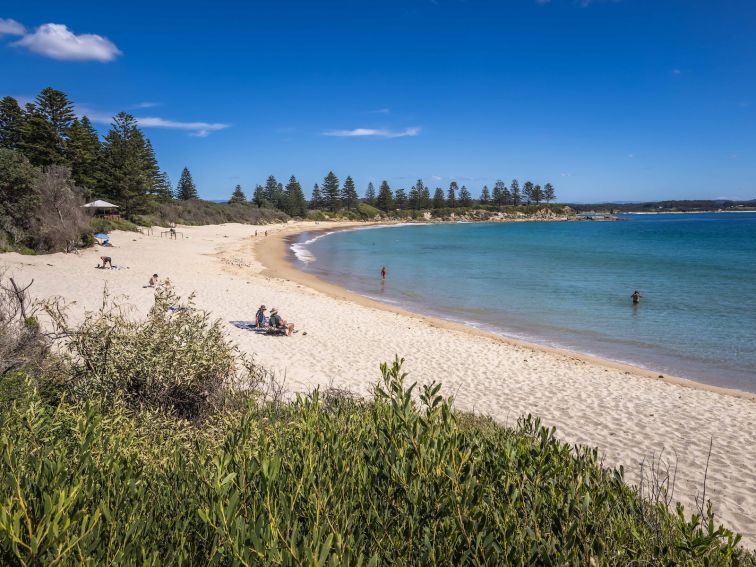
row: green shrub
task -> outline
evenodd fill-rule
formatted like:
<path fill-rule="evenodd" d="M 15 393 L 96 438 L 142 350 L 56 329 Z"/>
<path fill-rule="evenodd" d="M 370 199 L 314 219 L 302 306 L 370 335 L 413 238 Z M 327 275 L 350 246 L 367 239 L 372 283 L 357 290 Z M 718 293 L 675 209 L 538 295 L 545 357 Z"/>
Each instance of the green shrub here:
<path fill-rule="evenodd" d="M 138 232 L 140 229 L 138 225 L 124 218 L 113 218 L 93 217 L 90 222 L 94 233 L 104 232 L 107 233 L 116 230 Z"/>
<path fill-rule="evenodd" d="M 219 203 L 197 199 L 196 200 L 161 202 L 154 202 L 149 213 L 140 216 L 135 220 L 144 226 L 166 226 L 174 224 L 195 225 L 221 224 L 231 222 L 253 224 L 265 224 L 277 222 L 285 222 L 289 217 L 281 211 L 265 208 L 259 208 L 255 205 L 248 203 Z"/>
<path fill-rule="evenodd" d="M 357 210 L 360 215 L 364 218 L 370 220 L 381 216 L 381 211 L 374 207 L 366 203 L 359 203 L 357 206 Z"/>
<path fill-rule="evenodd" d="M 70 353 L 65 388 L 79 400 L 121 400 L 131 409 L 158 409 L 185 419 L 196 420 L 204 418 L 212 409 L 226 401 L 226 394 L 241 381 L 252 387 L 262 373 L 228 341 L 223 333 L 220 320 L 211 321 L 208 313 L 196 309 L 191 298 L 185 304 L 170 290 L 160 287 L 155 293 L 154 305 L 145 320 L 133 320 L 106 297 L 100 310 L 86 315 L 83 322 L 72 329 L 67 319 L 58 309 L 46 309 L 52 319 L 57 335 L 65 337 L 65 349 Z"/>
<path fill-rule="evenodd" d="M 43 403 L 30 384 L 9 393 L 0 381 L 1 420 L 0 451 L 4 461 L 0 471 L 0 564 L 276 565 L 600 565 L 745 565 L 754 558 L 737 547 L 738 538 L 723 528 L 703 528 L 698 517 L 686 522 L 682 514 L 646 504 L 623 480 L 621 471 L 602 469 L 595 450 L 572 447 L 556 440 L 550 431 L 528 416 L 513 430 L 455 414 L 434 384 L 414 395 L 415 386 L 406 386 L 399 362 L 383 367 L 383 379 L 370 403 L 316 392 L 287 404 L 248 403 L 242 408 L 218 414 L 198 429 L 155 410 L 133 413 L 121 401 L 76 403 L 65 399 L 53 407 Z"/>

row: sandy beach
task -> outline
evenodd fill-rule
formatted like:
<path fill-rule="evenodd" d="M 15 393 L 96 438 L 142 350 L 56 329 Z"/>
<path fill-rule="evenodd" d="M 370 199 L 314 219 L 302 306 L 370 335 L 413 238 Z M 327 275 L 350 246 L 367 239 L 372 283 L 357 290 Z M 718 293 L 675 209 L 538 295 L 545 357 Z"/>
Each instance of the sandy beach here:
<path fill-rule="evenodd" d="M 170 279 L 182 296 L 196 291 L 196 303 L 225 322 L 229 336 L 258 362 L 283 377 L 289 392 L 307 391 L 318 385 L 341 387 L 366 395 L 379 376 L 378 365 L 399 355 L 406 359 L 405 368 L 414 382 L 442 381 L 445 395 L 454 395 L 458 408 L 492 416 L 501 423 L 512 424 L 523 414 L 537 415 L 565 441 L 598 447 L 608 466 L 624 465 L 627 481 L 637 482 L 642 463 L 662 454 L 677 471 L 675 495 L 691 512 L 696 495 L 702 490 L 709 445 L 713 439 L 706 489 L 719 520 L 744 535 L 744 544 L 756 548 L 756 395 L 710 387 L 612 362 L 507 339 L 450 322 L 419 316 L 360 297 L 295 269 L 287 259 L 287 238 L 301 231 L 324 229 L 324 224 L 292 223 L 285 225 L 252 226 L 235 224 L 179 228 L 184 238 L 164 239 L 156 228 L 151 236 L 124 232 L 112 233 L 113 248 L 94 247 L 77 254 L 58 254 L 42 256 L 0 255 L 0 267 L 22 284 L 34 280 L 31 292 L 40 299 L 59 295 L 69 304 L 73 318 L 100 306 L 104 286 L 137 316 L 146 313 L 152 302 L 153 289 L 144 287 L 153 272 Z M 259 304 L 278 308 L 284 318 L 294 322 L 300 332 L 287 339 L 260 335 L 234 327 L 229 321 L 252 320 Z M 100 255 L 111 256 L 118 270 L 95 270 Z"/>

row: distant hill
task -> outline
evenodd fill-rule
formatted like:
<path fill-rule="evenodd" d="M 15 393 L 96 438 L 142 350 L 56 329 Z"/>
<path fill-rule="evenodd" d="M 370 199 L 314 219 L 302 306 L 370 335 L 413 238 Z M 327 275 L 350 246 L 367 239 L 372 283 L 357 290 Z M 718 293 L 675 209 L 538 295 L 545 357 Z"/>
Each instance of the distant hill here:
<path fill-rule="evenodd" d="M 568 205 L 578 212 L 611 212 L 615 213 L 630 212 L 686 212 L 719 211 L 756 210 L 756 199 L 743 201 L 719 199 L 711 200 L 668 200 L 648 202 L 616 202 L 594 203 L 577 203 Z"/>

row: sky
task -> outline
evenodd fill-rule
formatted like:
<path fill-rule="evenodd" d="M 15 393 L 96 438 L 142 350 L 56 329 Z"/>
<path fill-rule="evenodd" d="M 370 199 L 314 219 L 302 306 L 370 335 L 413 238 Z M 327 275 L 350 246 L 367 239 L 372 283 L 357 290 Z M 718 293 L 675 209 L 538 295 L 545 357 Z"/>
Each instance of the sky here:
<path fill-rule="evenodd" d="M 630 201 L 690 198 L 756 199 L 756 2 L 752 0 L 365 0 L 194 1 L 68 2 L 5 2 L 0 9 L 0 94 L 28 101 L 47 85 L 64 91 L 104 134 L 113 115 L 121 110 L 134 114 L 155 148 L 161 166 L 175 183 L 184 165 L 190 168 L 202 198 L 225 199 L 239 183 L 248 195 L 271 174 L 284 182 L 295 174 L 307 192 L 332 169 L 341 180 L 351 174 L 361 195 L 368 183 L 388 180 L 393 188 L 409 188 L 418 177 L 431 186 L 466 185 L 475 196 L 498 179 L 552 183 L 561 202 Z"/>

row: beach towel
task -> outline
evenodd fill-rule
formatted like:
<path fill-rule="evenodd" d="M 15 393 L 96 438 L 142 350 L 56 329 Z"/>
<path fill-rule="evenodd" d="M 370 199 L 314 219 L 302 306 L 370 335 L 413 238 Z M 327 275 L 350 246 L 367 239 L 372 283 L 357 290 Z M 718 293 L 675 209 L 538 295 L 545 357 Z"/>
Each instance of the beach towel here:
<path fill-rule="evenodd" d="M 229 323 L 238 328 L 244 330 L 252 331 L 257 333 L 264 334 L 266 331 L 265 327 L 259 328 L 256 326 L 254 321 L 229 321 Z"/>

